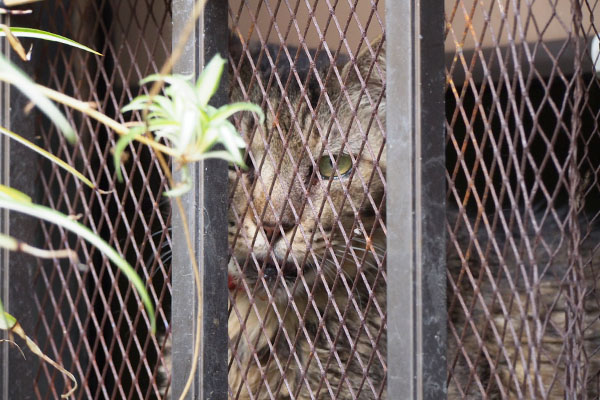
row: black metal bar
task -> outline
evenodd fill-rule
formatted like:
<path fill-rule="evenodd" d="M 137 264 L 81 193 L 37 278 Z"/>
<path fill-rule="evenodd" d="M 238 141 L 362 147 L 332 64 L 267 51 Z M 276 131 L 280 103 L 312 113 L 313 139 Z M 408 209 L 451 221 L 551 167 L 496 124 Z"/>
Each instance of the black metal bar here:
<path fill-rule="evenodd" d="M 173 305 L 172 309 L 173 347 L 172 393 L 174 398 L 178 398 L 183 389 L 192 364 L 194 337 L 197 322 L 201 323 L 201 346 L 199 363 L 195 378 L 187 399 L 227 399 L 227 322 L 228 318 L 227 301 L 227 163 L 219 160 L 210 160 L 195 165 L 192 171 L 193 189 L 182 198 L 188 220 L 201 276 L 201 309 L 196 309 L 197 299 L 193 276 L 180 215 L 177 209 L 174 210 L 173 232 Z M 226 58 L 228 38 L 227 19 L 227 1 L 209 0 L 200 18 L 196 23 L 195 33 L 187 42 L 186 50 L 174 69 L 177 73 L 197 75 L 214 54 L 219 53 Z M 195 0 L 173 0 L 173 49 L 177 46 L 183 28 L 192 14 Z M 228 102 L 226 75 L 221 81 L 221 88 L 211 102 L 216 106 Z"/>
<path fill-rule="evenodd" d="M 0 294 L 7 312 L 14 316 L 27 334 L 33 335 L 35 324 L 38 319 L 34 297 L 33 277 L 37 263 L 35 258 L 21 253 L 4 253 L 0 259 Z M 10 186 L 27 194 L 37 203 L 41 203 L 42 189 L 38 182 L 37 177 L 40 160 L 36 154 L 21 144 L 8 140 L 3 135 L 0 157 L 0 183 Z M 0 399 L 5 400 L 34 398 L 34 387 L 35 375 L 38 371 L 40 360 L 25 349 L 28 359 L 24 359 L 20 351 L 12 346 L 3 343 L 0 348 L 0 355 L 2 375 L 0 375 Z M 34 115 L 23 112 L 29 103 L 28 99 L 17 90 L 3 84 L 0 89 L 0 124 L 16 132 L 24 138 L 33 142 L 37 141 L 38 132 Z M 34 246 L 43 247 L 38 221 L 25 215 L 0 210 L 0 231 Z M 35 65 L 40 59 L 35 55 L 30 62 L 22 62 L 16 54 L 10 51 L 5 41 L 0 44 L 3 54 L 24 71 L 31 76 Z M 15 16 L 10 18 L 11 25 L 26 26 L 32 24 L 31 17 Z M 24 346 L 20 339 L 14 338 L 18 345 Z"/>
<path fill-rule="evenodd" d="M 6 308 L 9 298 L 9 271 L 8 266 L 9 252 L 0 248 L 0 299 Z M 7 185 L 9 182 L 9 172 L 10 156 L 9 137 L 2 135 L 0 138 L 0 184 Z M 8 91 L 9 85 L 5 83 L 0 83 L 0 124 L 5 125 L 8 120 L 10 109 L 8 101 Z M 3 368 L 0 372 L 0 399 L 4 400 L 8 399 L 9 391 L 9 368 Z M 3 341 L 0 345 L 0 365 L 9 366 L 9 344 Z M 9 214 L 7 210 L 0 209 L 0 232 L 8 232 L 9 226 L 8 220 Z M 0 41 L 0 50 L 4 56 L 6 53 L 5 41 Z M 4 331 L 0 331 L 0 339 L 4 340 L 8 339 L 8 334 Z M 6 24 L 6 17 L 0 17 L 0 22 Z"/>
<path fill-rule="evenodd" d="M 445 232 L 444 93 L 443 3 L 435 0 L 415 0 L 403 2 L 386 2 L 387 60 L 387 102 L 388 172 L 387 176 L 388 202 L 387 210 L 388 236 L 388 392 L 389 399 L 440 399 L 446 397 L 446 303 Z"/>

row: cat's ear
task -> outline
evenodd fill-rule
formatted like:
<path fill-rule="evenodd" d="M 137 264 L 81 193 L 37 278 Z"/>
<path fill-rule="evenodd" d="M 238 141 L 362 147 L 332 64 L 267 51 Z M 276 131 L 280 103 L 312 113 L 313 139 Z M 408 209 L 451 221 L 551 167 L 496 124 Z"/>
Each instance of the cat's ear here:
<path fill-rule="evenodd" d="M 257 43 L 243 43 L 241 38 L 232 33 L 229 38 L 229 43 L 228 47 L 229 55 L 228 70 L 231 88 L 230 97 L 232 101 L 256 101 L 261 98 L 260 91 L 256 81 L 262 78 L 264 71 L 260 65 L 256 65 L 256 60 L 260 51 L 260 45 Z"/>
<path fill-rule="evenodd" d="M 345 82 L 347 90 L 354 94 L 362 89 L 364 84 L 369 92 L 370 96 L 375 99 L 379 97 L 383 91 L 385 86 L 385 75 L 386 71 L 385 64 L 385 41 L 382 35 L 371 43 L 370 46 L 365 46 L 357 56 L 355 62 L 350 61 L 344 66 L 342 76 L 347 78 Z"/>

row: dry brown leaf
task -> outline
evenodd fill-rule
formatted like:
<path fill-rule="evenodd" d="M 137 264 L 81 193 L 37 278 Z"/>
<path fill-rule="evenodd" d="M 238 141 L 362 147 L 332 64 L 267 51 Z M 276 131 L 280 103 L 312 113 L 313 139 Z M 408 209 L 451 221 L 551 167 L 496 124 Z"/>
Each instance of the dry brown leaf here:
<path fill-rule="evenodd" d="M 73 374 L 68 371 L 60 365 L 50 358 L 44 354 L 34 341 L 27 336 L 22 328 L 18 322 L 16 322 L 10 331 L 25 340 L 27 347 L 35 354 L 43 360 L 57 369 L 67 378 L 73 382 L 73 387 L 65 393 L 60 396 L 63 398 L 68 398 L 74 393 L 77 388 L 77 382 Z"/>
<path fill-rule="evenodd" d="M 19 56 L 23 61 L 29 61 L 30 57 L 30 53 L 31 52 L 27 53 L 19 40 L 10 30 L 9 26 L 0 23 L 0 27 L 5 34 L 10 44 L 13 49 Z"/>

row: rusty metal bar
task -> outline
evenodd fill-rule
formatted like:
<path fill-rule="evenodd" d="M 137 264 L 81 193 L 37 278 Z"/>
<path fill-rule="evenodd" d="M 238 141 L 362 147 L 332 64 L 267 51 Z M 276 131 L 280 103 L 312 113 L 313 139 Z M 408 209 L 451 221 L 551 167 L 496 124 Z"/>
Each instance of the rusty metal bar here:
<path fill-rule="evenodd" d="M 175 399 L 181 393 L 190 370 L 192 362 L 196 324 L 201 323 L 201 345 L 199 365 L 188 399 L 219 399 L 227 397 L 227 256 L 228 252 L 227 233 L 227 162 L 210 160 L 195 165 L 192 170 L 193 189 L 182 198 L 189 222 L 195 253 L 200 270 L 202 291 L 201 309 L 196 309 L 197 299 L 192 270 L 179 212 L 175 210 L 173 222 L 173 311 L 172 315 L 173 337 L 173 365 L 172 394 Z M 228 1 L 212 0 L 207 2 L 203 14 L 196 23 L 195 32 L 188 42 L 185 53 L 175 66 L 175 73 L 197 75 L 215 53 L 226 56 L 228 39 L 227 20 Z M 174 0 L 173 5 L 173 48 L 177 44 L 184 26 L 192 14 L 195 0 Z M 224 75 L 219 93 L 212 99 L 215 106 L 225 103 L 228 98 L 226 77 Z"/>
<path fill-rule="evenodd" d="M 446 361 L 445 235 L 442 227 L 445 215 L 444 192 L 444 106 L 443 102 L 444 64 L 443 31 L 444 17 L 443 3 L 429 0 L 417 0 L 408 2 L 390 2 L 386 3 L 387 49 L 387 99 L 388 171 L 397 172 L 388 174 L 388 201 L 387 210 L 388 234 L 388 324 L 388 399 L 439 399 L 445 397 Z"/>

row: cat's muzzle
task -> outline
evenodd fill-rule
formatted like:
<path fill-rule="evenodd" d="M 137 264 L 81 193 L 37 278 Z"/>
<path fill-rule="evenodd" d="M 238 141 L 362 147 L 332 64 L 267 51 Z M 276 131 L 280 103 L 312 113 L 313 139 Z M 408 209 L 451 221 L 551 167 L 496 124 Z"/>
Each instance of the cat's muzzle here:
<path fill-rule="evenodd" d="M 263 279 L 270 286 L 277 287 L 281 282 L 281 278 L 288 282 L 292 282 L 296 280 L 298 276 L 298 269 L 293 261 L 287 262 L 277 259 L 277 263 L 270 255 L 264 258 L 259 257 L 250 261 L 245 268 L 242 268 L 241 274 L 229 274 L 228 279 L 228 284 L 229 290 L 240 290 L 240 279 L 243 279 L 252 287 Z M 239 265 L 244 265 L 244 260 L 238 260 Z M 259 289 L 262 285 L 258 285 Z"/>
<path fill-rule="evenodd" d="M 258 269 L 257 271 L 260 277 L 261 271 L 266 281 L 271 281 L 276 280 L 278 276 L 280 271 L 284 279 L 288 280 L 292 280 L 296 278 L 298 274 L 298 270 L 296 266 L 293 262 L 283 262 L 283 260 L 277 260 L 277 263 L 271 256 L 266 259 L 258 258 Z"/>

